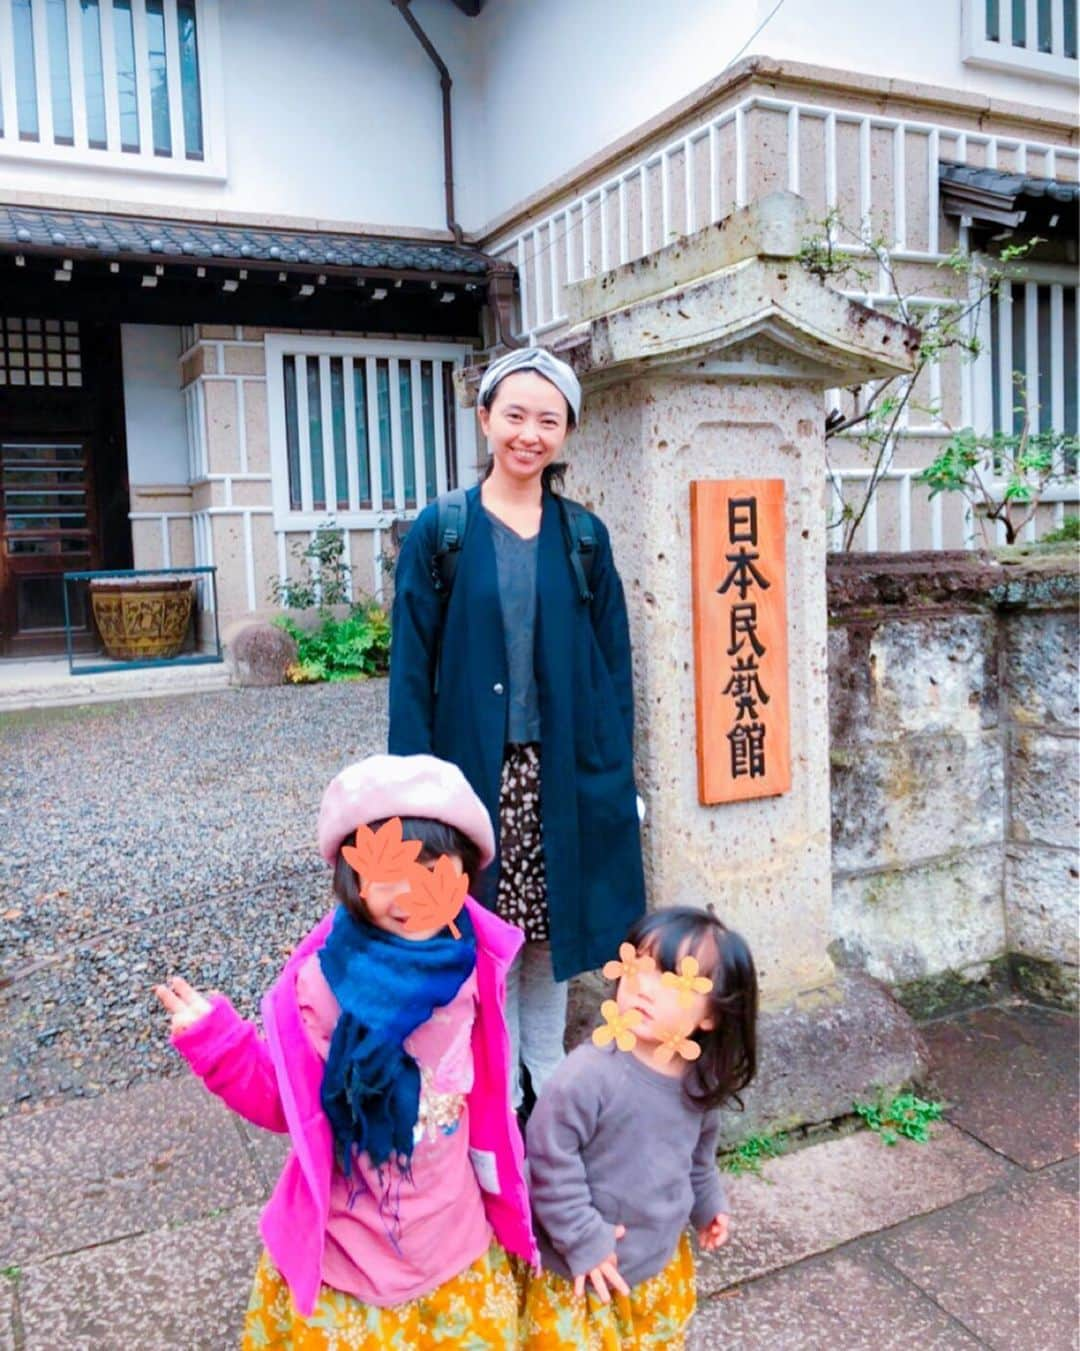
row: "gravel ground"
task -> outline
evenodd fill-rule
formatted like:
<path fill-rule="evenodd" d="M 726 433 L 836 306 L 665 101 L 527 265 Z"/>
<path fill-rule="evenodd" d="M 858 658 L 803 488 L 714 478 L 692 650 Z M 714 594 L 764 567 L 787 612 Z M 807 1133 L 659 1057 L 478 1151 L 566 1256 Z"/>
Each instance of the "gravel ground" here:
<path fill-rule="evenodd" d="M 180 1070 L 149 986 L 171 972 L 228 993 L 242 1010 L 252 1014 L 286 952 L 327 907 L 328 874 L 315 849 L 315 819 L 324 785 L 345 763 L 386 747 L 386 681 L 321 686 L 246 690 L 0 716 L 0 1117 L 69 1096 L 87 1096 Z"/>

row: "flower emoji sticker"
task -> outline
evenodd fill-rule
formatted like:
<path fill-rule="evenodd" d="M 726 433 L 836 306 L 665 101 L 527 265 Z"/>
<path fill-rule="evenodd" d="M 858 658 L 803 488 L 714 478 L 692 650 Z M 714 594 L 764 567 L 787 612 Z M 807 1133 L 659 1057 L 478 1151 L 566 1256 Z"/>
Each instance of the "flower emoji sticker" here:
<path fill-rule="evenodd" d="M 657 968 L 654 958 L 648 953 L 639 954 L 631 943 L 623 942 L 620 946 L 618 960 L 607 961 L 601 972 L 605 978 L 612 981 L 625 980 L 627 991 L 634 994 L 637 990 L 639 973 L 651 973 Z"/>
<path fill-rule="evenodd" d="M 689 1008 L 695 994 L 707 994 L 713 989 L 712 980 L 699 975 L 699 964 L 696 958 L 691 955 L 686 955 L 681 959 L 678 972 L 664 972 L 661 977 L 661 983 L 668 988 L 675 988 L 679 990 L 679 1004 Z"/>
<path fill-rule="evenodd" d="M 668 1064 L 676 1054 L 688 1062 L 698 1059 L 701 1054 L 701 1045 L 692 1039 L 691 1035 L 695 1028 L 691 1026 L 678 1026 L 664 1031 L 654 1049 L 654 1059 L 661 1064 Z"/>
<path fill-rule="evenodd" d="M 613 1041 L 620 1051 L 632 1051 L 638 1039 L 631 1028 L 642 1020 L 641 1010 L 631 1008 L 620 1014 L 617 1003 L 613 1000 L 605 1000 L 601 1006 L 601 1013 L 606 1023 L 593 1031 L 592 1040 L 596 1046 L 603 1047 Z"/>

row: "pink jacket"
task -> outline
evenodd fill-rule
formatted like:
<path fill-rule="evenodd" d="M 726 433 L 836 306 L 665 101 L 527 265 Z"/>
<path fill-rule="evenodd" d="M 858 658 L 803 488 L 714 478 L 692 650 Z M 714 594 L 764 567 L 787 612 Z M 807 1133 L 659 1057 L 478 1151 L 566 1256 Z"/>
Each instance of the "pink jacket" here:
<path fill-rule="evenodd" d="M 333 920 L 330 914 L 301 941 L 261 1003 L 265 1038 L 222 997 L 214 997 L 212 1012 L 171 1040 L 206 1085 L 233 1110 L 259 1127 L 290 1135 L 292 1148 L 259 1226 L 271 1259 L 289 1286 L 300 1314 L 311 1314 L 319 1291 L 334 1155 L 332 1132 L 319 1100 L 324 1066 L 304 1032 L 295 993 L 297 971 L 308 955 L 322 948 Z M 509 1098 L 509 1039 L 504 1014 L 507 971 L 522 942 L 522 934 L 468 897 L 465 903 L 474 925 L 477 944 L 478 1011 L 473 1030 L 474 1086 L 469 1096 L 470 1148 L 492 1229 L 503 1248 L 536 1265 L 538 1261 L 524 1173 L 523 1146 Z"/>

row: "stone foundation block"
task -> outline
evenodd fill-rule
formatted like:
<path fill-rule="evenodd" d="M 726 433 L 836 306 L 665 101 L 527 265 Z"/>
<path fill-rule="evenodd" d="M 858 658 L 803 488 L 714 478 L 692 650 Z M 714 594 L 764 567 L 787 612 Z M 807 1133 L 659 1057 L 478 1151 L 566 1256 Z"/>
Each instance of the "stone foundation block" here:
<path fill-rule="evenodd" d="M 998 847 L 960 853 L 916 867 L 834 878 L 832 920 L 834 939 L 829 951 L 838 965 L 859 970 L 890 984 L 900 984 L 990 961 L 1005 951 L 1005 918 L 1001 898 L 1002 855 Z"/>
<path fill-rule="evenodd" d="M 882 619 L 875 623 L 859 621 L 832 628 L 829 638 L 829 668 L 833 739 L 892 740 L 907 734 L 975 733 L 996 726 L 998 714 L 994 622 L 988 615 L 955 613 L 924 618 Z"/>
<path fill-rule="evenodd" d="M 1080 677 L 1078 673 L 1078 631 L 1075 611 L 1070 609 L 1058 612 L 1037 611 L 1012 617 L 1008 623 L 1005 648 L 1006 660 L 1005 685 L 1008 691 L 1010 715 L 1017 723 L 1059 725 L 1070 731 L 1074 730 L 1080 717 Z"/>
<path fill-rule="evenodd" d="M 910 737 L 890 743 L 859 742 L 832 746 L 831 755 L 833 865 L 837 870 L 884 866 L 924 859 L 946 849 L 973 849 L 1002 842 L 1004 777 L 1000 742 L 996 733 L 961 735 L 945 733 Z"/>
<path fill-rule="evenodd" d="M 1080 852 L 1076 849 L 1051 849 L 1013 844 L 1007 851 L 1005 877 L 1005 903 L 1008 946 L 1011 952 L 1043 959 L 1075 969 L 1080 961 L 1080 945 L 1077 934 L 1077 908 L 1080 897 Z"/>
<path fill-rule="evenodd" d="M 1076 740 L 1019 728 L 1013 733 L 1010 762 L 1010 832 L 1013 840 L 1024 843 L 1034 842 L 1071 848 L 1080 840 L 1080 744 Z"/>

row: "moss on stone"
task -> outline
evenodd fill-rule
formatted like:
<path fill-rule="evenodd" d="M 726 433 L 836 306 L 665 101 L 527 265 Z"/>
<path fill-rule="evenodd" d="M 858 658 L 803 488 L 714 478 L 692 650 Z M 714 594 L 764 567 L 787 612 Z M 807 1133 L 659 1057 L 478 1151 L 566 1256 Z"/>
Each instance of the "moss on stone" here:
<path fill-rule="evenodd" d="M 1012 984 L 1008 957 L 1003 956 L 986 965 L 979 964 L 980 975 L 975 977 L 958 970 L 949 970 L 895 986 L 892 991 L 897 1000 L 916 1022 L 922 1022 L 1000 1000 L 1011 992 Z"/>
<path fill-rule="evenodd" d="M 1022 954 L 1011 954 L 1009 961 L 1012 982 L 1016 990 L 1032 1001 L 1071 1011 L 1078 1008 L 1078 973 L 1076 967 Z"/>

